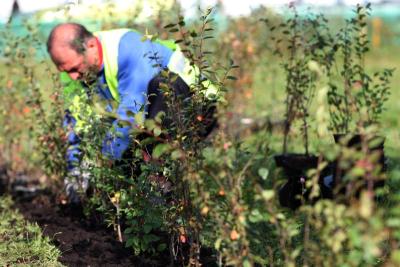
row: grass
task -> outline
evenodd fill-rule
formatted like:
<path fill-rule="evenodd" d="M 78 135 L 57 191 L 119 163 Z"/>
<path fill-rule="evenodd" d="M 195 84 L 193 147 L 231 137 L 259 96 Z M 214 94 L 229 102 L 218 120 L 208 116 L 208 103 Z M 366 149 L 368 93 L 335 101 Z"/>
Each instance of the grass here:
<path fill-rule="evenodd" d="M 12 208 L 13 203 L 10 197 L 0 197 L 0 266 L 64 266 L 57 261 L 61 253 L 54 245 L 50 244 L 50 241 L 48 237 L 43 236 L 41 229 L 36 223 L 32 223 L 25 221 L 23 217 L 19 212 Z"/>

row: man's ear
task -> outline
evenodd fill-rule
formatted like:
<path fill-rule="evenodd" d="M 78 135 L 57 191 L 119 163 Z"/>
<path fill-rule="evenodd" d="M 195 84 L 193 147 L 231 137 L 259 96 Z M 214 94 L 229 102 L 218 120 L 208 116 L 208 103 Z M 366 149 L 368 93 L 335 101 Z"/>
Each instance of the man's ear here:
<path fill-rule="evenodd" d="M 85 44 L 86 49 L 91 48 L 97 47 L 96 46 L 96 39 L 94 38 L 90 38 Z"/>

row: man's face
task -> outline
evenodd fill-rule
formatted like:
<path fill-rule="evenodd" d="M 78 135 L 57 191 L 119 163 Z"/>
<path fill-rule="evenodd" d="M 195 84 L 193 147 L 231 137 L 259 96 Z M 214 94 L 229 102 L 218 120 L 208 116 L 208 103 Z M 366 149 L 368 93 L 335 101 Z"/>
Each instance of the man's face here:
<path fill-rule="evenodd" d="M 87 50 L 80 54 L 70 47 L 54 48 L 52 54 L 53 59 L 56 63 L 57 68 L 60 72 L 64 71 L 74 80 L 78 80 L 86 83 L 87 84 L 92 84 L 96 80 L 98 69 L 96 60 L 91 52 Z"/>

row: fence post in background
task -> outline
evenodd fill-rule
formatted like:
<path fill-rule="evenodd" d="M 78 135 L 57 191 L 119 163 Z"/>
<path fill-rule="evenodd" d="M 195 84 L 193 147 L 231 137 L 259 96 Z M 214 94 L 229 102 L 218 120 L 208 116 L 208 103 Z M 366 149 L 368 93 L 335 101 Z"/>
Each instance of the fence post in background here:
<path fill-rule="evenodd" d="M 382 24 L 382 19 L 377 17 L 376 17 L 372 19 L 372 46 L 375 50 L 375 48 L 379 48 L 381 44 L 381 34 Z"/>

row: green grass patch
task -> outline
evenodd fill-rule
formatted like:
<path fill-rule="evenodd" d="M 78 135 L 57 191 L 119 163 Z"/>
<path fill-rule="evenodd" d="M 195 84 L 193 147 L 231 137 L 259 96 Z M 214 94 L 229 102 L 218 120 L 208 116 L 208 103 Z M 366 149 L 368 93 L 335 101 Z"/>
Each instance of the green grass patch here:
<path fill-rule="evenodd" d="M 19 212 L 12 207 L 13 202 L 10 197 L 0 197 L 0 266 L 64 266 L 57 261 L 60 254 L 60 252 L 54 245 L 50 244 L 50 241 L 48 237 L 43 236 L 41 229 L 36 223 L 27 222 Z"/>

